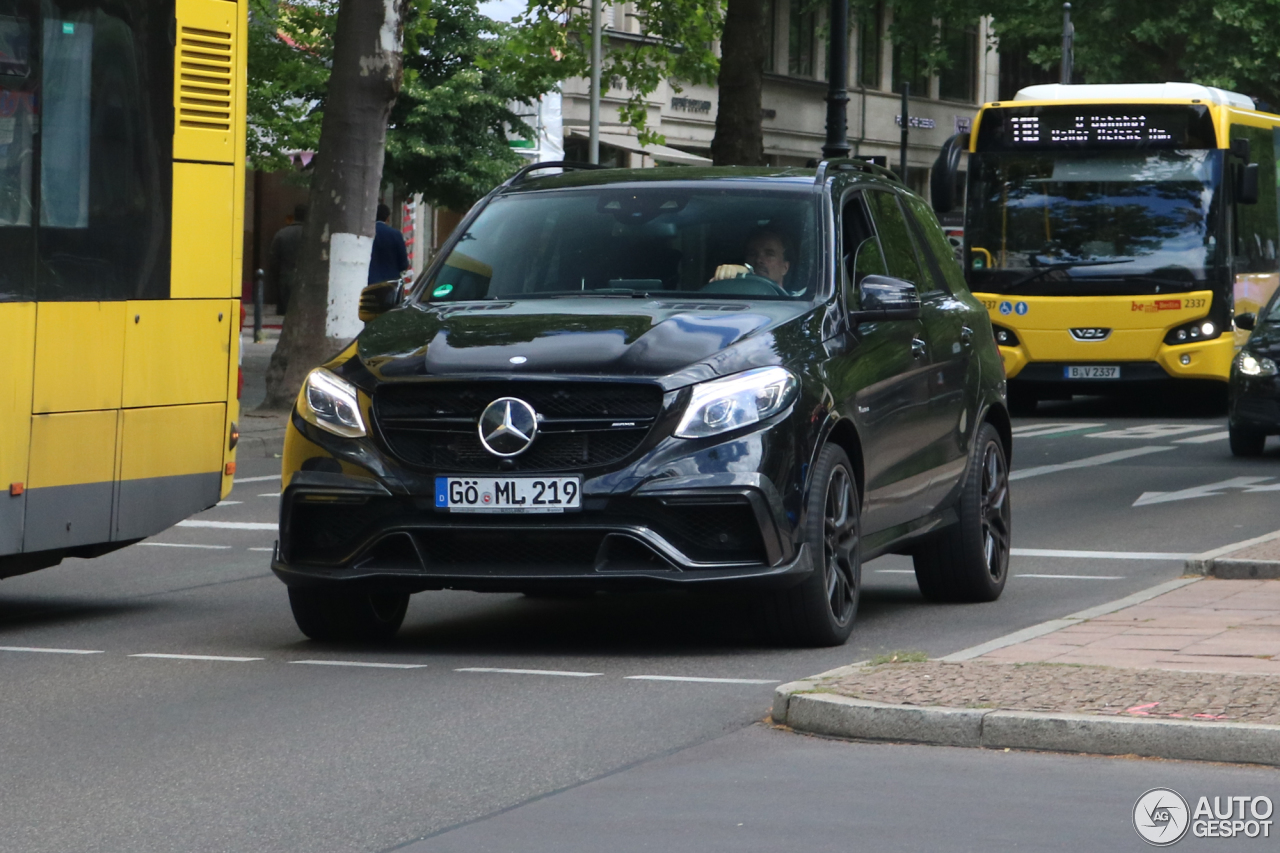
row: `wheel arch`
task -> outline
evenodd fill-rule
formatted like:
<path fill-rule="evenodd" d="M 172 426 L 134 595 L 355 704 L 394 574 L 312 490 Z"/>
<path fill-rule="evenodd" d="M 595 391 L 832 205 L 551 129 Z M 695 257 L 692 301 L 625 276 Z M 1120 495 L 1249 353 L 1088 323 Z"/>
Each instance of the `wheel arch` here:
<path fill-rule="evenodd" d="M 860 504 L 865 503 L 865 466 L 861 442 L 856 429 L 852 422 L 847 419 L 839 419 L 828 430 L 825 443 L 832 443 L 844 450 L 852 465 Z M 822 449 L 820 444 L 817 450 Z"/>
<path fill-rule="evenodd" d="M 1000 436 L 1006 455 L 1007 463 L 1012 464 L 1012 423 L 1008 412 L 999 402 L 988 406 L 982 417 L 981 422 L 990 423 Z"/>

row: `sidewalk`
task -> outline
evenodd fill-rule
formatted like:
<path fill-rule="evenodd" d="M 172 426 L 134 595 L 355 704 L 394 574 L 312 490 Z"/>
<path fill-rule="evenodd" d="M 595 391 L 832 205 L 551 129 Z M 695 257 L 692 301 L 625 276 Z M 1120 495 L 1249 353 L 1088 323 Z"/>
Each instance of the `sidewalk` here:
<path fill-rule="evenodd" d="M 1137 755 L 1280 765 L 1280 580 L 1231 580 L 1187 579 L 1177 588 L 1125 607 L 1058 620 L 974 649 L 981 654 L 958 653 L 944 660 L 875 661 L 848 667 L 778 688 L 773 720 L 798 730 L 852 738 L 973 746 Z"/>

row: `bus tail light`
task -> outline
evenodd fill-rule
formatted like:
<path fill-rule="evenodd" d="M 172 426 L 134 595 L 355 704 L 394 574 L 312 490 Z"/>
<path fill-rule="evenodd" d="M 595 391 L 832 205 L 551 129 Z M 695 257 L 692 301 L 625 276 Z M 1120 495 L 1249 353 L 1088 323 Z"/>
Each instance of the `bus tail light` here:
<path fill-rule="evenodd" d="M 236 394 L 237 400 L 241 399 L 244 385 L 244 374 L 243 369 L 241 366 L 238 370 L 238 375 L 237 392 Z"/>

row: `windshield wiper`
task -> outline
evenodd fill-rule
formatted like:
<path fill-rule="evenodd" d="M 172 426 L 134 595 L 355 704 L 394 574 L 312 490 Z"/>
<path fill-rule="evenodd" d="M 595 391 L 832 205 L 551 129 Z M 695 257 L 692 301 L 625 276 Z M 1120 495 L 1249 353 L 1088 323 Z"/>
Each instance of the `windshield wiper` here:
<path fill-rule="evenodd" d="M 1005 285 L 1005 290 L 1011 290 L 1053 271 L 1064 270 L 1081 267 L 1098 266 L 1128 263 L 1132 263 L 1136 259 L 1120 259 L 1122 260 L 1065 262 L 1046 265 L 1011 283 Z"/>

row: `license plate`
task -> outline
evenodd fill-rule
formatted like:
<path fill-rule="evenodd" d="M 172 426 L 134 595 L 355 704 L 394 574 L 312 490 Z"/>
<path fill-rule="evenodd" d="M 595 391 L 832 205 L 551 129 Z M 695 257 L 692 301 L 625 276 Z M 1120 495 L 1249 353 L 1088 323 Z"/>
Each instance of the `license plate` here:
<path fill-rule="evenodd" d="M 581 508 L 580 477 L 436 477 L 435 506 L 453 512 L 488 513 L 558 513 Z"/>
<path fill-rule="evenodd" d="M 1064 378 L 1069 379 L 1121 379 L 1121 371 L 1119 366 L 1064 366 Z"/>

